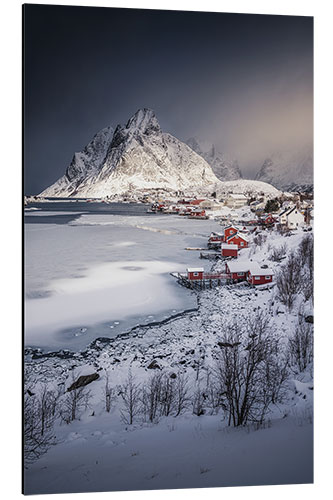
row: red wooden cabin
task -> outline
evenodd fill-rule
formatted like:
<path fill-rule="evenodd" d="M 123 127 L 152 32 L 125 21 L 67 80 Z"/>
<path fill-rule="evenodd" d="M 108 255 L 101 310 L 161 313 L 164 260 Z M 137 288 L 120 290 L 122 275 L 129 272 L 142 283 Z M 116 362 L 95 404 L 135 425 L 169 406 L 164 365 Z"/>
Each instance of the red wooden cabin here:
<path fill-rule="evenodd" d="M 276 222 L 276 220 L 272 215 L 271 213 L 266 216 L 264 216 L 261 220 L 261 222 L 268 225 L 272 224 Z"/>
<path fill-rule="evenodd" d="M 224 257 L 237 257 L 238 255 L 238 245 L 232 244 L 222 243 L 221 248 L 221 255 Z"/>
<path fill-rule="evenodd" d="M 236 234 L 239 230 L 236 226 L 232 225 L 231 225 L 224 227 L 224 241 L 227 241 L 227 238 L 234 234 Z"/>
<path fill-rule="evenodd" d="M 209 238 L 209 242 L 212 243 L 216 243 L 225 241 L 224 240 L 224 234 L 220 233 L 218 233 L 212 232 Z"/>
<path fill-rule="evenodd" d="M 244 234 L 236 233 L 237 234 L 233 234 L 226 239 L 226 243 L 230 244 L 234 244 L 238 246 L 238 248 L 247 248 L 248 246 L 248 241 L 245 235 Z"/>
<path fill-rule="evenodd" d="M 270 269 L 263 269 L 256 263 L 251 263 L 248 273 L 247 278 L 248 282 L 253 285 L 260 285 L 268 283 L 271 283 L 273 279 L 273 271 Z"/>
<path fill-rule="evenodd" d="M 190 214 L 191 216 L 195 216 L 202 217 L 206 216 L 206 214 L 205 210 L 201 209 L 193 209 Z"/>
<path fill-rule="evenodd" d="M 192 200 L 188 203 L 191 205 L 195 205 L 193 206 L 200 205 L 201 202 L 205 201 L 205 199 L 194 199 L 196 200 Z"/>
<path fill-rule="evenodd" d="M 188 268 L 187 271 L 187 278 L 190 280 L 202 280 L 203 278 L 204 273 L 204 269 L 202 268 Z"/>
<path fill-rule="evenodd" d="M 247 261 L 243 262 L 235 261 L 230 261 L 232 262 L 227 262 L 225 266 L 225 270 L 226 274 L 229 274 L 231 279 L 235 281 L 244 281 L 247 279 L 247 275 L 249 267 L 249 262 Z"/>

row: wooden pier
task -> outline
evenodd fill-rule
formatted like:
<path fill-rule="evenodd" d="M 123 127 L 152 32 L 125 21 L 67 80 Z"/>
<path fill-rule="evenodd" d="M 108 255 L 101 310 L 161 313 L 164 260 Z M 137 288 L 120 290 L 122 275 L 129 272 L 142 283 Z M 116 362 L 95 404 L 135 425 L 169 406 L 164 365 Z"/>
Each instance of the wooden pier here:
<path fill-rule="evenodd" d="M 200 290 L 209 289 L 218 286 L 231 283 L 233 282 L 231 274 L 223 273 L 205 273 L 201 279 L 189 279 L 187 273 L 180 273 L 175 272 L 169 274 L 177 279 L 178 283 L 188 288 L 193 289 Z"/>

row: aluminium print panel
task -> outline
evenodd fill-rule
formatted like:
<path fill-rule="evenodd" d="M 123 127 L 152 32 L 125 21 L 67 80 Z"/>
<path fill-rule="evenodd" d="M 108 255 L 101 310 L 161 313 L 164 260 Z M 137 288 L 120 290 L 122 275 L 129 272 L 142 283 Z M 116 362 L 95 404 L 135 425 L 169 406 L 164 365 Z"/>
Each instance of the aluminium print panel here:
<path fill-rule="evenodd" d="M 24 75 L 24 404 L 23 493 L 39 494 L 313 483 L 313 17 L 301 17 L 40 5 L 23 5 Z"/>

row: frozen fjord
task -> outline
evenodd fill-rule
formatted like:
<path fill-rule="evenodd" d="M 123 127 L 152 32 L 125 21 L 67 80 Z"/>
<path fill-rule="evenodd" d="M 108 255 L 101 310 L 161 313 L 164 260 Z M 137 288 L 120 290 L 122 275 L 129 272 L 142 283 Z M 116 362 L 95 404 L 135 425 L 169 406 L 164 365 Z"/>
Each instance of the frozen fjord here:
<path fill-rule="evenodd" d="M 25 281 L 25 344 L 51 349 L 68 348 L 72 350 L 83 348 L 97 337 L 111 337 L 128 330 L 137 324 L 144 324 L 196 306 L 195 296 L 189 291 L 179 287 L 168 274 L 172 271 L 183 270 L 188 266 L 198 265 L 198 252 L 185 252 L 185 246 L 205 246 L 210 231 L 219 229 L 215 221 L 195 221 L 175 216 L 158 215 L 146 216 L 146 207 L 142 205 L 137 207 L 139 215 L 126 215 L 126 207 L 122 207 L 122 213 L 105 213 L 95 212 L 88 206 L 87 211 L 79 209 L 73 204 L 61 207 L 61 211 L 51 213 L 49 203 L 37 212 L 30 212 L 25 225 L 25 256 L 26 260 Z M 128 213 L 133 213 L 133 205 L 128 205 Z M 42 224 L 43 212 L 47 216 Z"/>

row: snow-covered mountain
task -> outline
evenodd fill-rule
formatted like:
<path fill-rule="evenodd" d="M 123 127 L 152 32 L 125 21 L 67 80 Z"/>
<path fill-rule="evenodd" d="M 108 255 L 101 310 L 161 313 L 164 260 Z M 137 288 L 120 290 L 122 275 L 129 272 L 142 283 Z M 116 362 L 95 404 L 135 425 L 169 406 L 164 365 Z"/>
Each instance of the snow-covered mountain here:
<path fill-rule="evenodd" d="M 237 161 L 230 158 L 225 154 L 217 151 L 214 145 L 210 146 L 207 151 L 204 151 L 202 146 L 199 143 L 197 139 L 192 137 L 185 142 L 191 147 L 190 148 L 205 159 L 208 164 L 212 167 L 213 171 L 219 180 L 223 181 L 227 181 L 236 180 L 242 178 L 242 174 Z"/>
<path fill-rule="evenodd" d="M 269 183 L 278 188 L 288 191 L 302 189 L 310 189 L 313 185 L 313 153 L 312 148 L 307 147 L 299 151 L 280 152 L 273 154 L 268 158 L 266 158 L 261 168 L 254 179 Z"/>
<path fill-rule="evenodd" d="M 65 197 L 69 196 L 84 197 L 102 197 L 140 189 L 158 188 L 178 191 L 195 190 L 219 183 L 209 164 L 188 146 L 169 134 L 162 132 L 156 117 L 153 111 L 147 108 L 138 110 L 125 126 L 119 124 L 114 131 L 111 127 L 104 129 L 98 133 L 82 152 L 76 153 L 64 176 L 42 192 L 41 196 L 54 197 Z"/>

